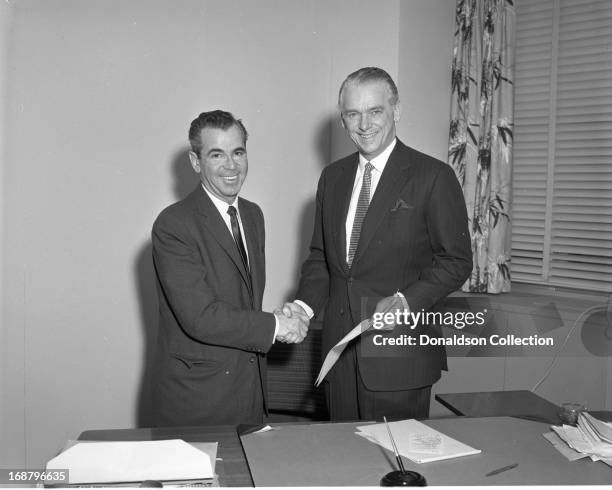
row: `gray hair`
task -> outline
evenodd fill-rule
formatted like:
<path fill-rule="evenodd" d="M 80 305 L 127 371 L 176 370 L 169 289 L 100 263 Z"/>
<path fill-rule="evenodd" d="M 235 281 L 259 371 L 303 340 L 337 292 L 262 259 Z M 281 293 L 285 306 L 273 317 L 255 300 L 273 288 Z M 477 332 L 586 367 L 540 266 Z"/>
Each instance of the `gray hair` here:
<path fill-rule="evenodd" d="M 343 91 L 347 85 L 351 83 L 358 84 L 369 82 L 377 82 L 377 81 L 386 83 L 391 95 L 390 102 L 392 105 L 396 105 L 399 100 L 399 96 L 397 86 L 389 74 L 383 69 L 376 67 L 364 67 L 348 75 L 340 87 L 338 98 L 338 105 L 341 106 L 341 99 Z"/>

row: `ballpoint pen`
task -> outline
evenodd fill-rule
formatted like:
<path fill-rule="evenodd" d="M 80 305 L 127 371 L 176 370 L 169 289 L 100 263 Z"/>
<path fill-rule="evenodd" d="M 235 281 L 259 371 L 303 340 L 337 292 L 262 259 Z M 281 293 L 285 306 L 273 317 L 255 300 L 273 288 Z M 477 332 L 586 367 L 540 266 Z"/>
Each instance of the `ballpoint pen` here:
<path fill-rule="evenodd" d="M 400 456 L 394 439 L 387 421 L 386 417 L 383 417 L 392 445 L 398 465 L 402 473 L 406 473 L 402 460 Z"/>
<path fill-rule="evenodd" d="M 512 469 L 516 468 L 518 466 L 518 462 L 510 465 L 499 468 L 490 472 L 485 475 L 487 477 L 493 476 Z"/>
<path fill-rule="evenodd" d="M 423 476 L 417 472 L 411 470 L 407 471 L 404 466 L 395 441 L 386 418 L 383 415 L 383 419 L 388 432 L 398 465 L 400 469 L 386 474 L 381 480 L 381 486 L 426 486 L 427 482 Z"/>

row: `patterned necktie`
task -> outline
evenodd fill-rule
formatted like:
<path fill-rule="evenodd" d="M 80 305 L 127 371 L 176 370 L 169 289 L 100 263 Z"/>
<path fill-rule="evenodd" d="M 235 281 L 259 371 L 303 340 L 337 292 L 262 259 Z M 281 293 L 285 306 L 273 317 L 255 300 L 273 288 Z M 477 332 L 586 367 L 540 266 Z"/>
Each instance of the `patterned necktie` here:
<path fill-rule="evenodd" d="M 370 162 L 366 162 L 361 190 L 359 195 L 351 234 L 349 247 L 347 263 L 350 269 L 352 264 L 359 240 L 362 226 L 365 217 L 369 206 L 370 200 L 371 173 L 373 166 Z"/>
<path fill-rule="evenodd" d="M 240 228 L 237 217 L 237 209 L 233 206 L 229 206 L 227 212 L 230 216 L 231 225 L 233 237 L 236 244 L 244 266 L 246 271 L 250 274 L 247 255 L 241 233 Z"/>

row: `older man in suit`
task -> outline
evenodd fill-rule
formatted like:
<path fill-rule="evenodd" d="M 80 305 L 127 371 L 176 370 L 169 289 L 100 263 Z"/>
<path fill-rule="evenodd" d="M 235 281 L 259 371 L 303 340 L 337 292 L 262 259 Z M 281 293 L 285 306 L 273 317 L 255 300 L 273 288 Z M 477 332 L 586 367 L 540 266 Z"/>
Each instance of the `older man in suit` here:
<path fill-rule="evenodd" d="M 189 196 L 163 210 L 154 224 L 152 233 L 153 253 L 159 300 L 159 332 L 154 391 L 154 422 L 158 426 L 261 423 L 265 411 L 266 385 L 265 354 L 276 339 L 288 342 L 300 342 L 307 333 L 307 318 L 287 317 L 280 312 L 270 313 L 260 311 L 265 282 L 264 221 L 262 211 L 256 204 L 238 196 L 248 170 L 246 145 L 247 132 L 242 122 L 229 113 L 217 110 L 200 114 L 191 124 L 189 136 L 191 146 L 190 161 L 201 182 Z"/>
<path fill-rule="evenodd" d="M 323 328 L 323 348 L 325 353 L 355 325 L 375 312 L 425 311 L 461 285 L 469 275 L 472 267 L 465 201 L 456 177 L 448 165 L 406 146 L 396 138 L 396 126 L 401 112 L 396 84 L 384 70 L 377 68 L 363 68 L 349 75 L 340 87 L 339 104 L 342 124 L 359 151 L 334 163 L 322 171 L 317 190 L 315 222 L 309 256 L 303 265 L 296 302 L 284 304 L 286 314 L 317 314 L 326 304 Z M 447 369 L 444 347 L 409 345 L 394 348 L 374 342 L 375 336 L 369 331 L 351 342 L 327 377 L 326 394 L 332 420 L 341 420 L 424 417 L 428 416 L 431 385 L 440 378 L 442 369 Z M 408 335 L 417 340 L 421 334 L 439 336 L 439 328 L 431 325 L 402 325 L 393 331 L 396 322 L 388 322 L 379 336 Z"/>

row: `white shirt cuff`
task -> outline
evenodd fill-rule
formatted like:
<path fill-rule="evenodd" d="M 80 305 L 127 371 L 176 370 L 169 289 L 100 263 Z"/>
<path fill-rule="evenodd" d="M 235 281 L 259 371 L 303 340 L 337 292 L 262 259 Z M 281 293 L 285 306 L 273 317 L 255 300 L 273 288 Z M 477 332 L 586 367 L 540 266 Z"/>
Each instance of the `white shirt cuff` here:
<path fill-rule="evenodd" d="M 276 340 L 277 332 L 278 334 L 279 324 L 279 319 L 277 315 L 277 314 L 274 313 L 275 321 L 275 327 L 273 339 L 272 344 L 274 344 Z"/>
<path fill-rule="evenodd" d="M 295 299 L 297 300 L 294 300 L 294 303 L 298 305 L 304 310 L 307 315 L 309 319 L 309 320 L 313 318 L 314 314 L 313 310 L 305 303 L 303 301 L 299 300 Z"/>

